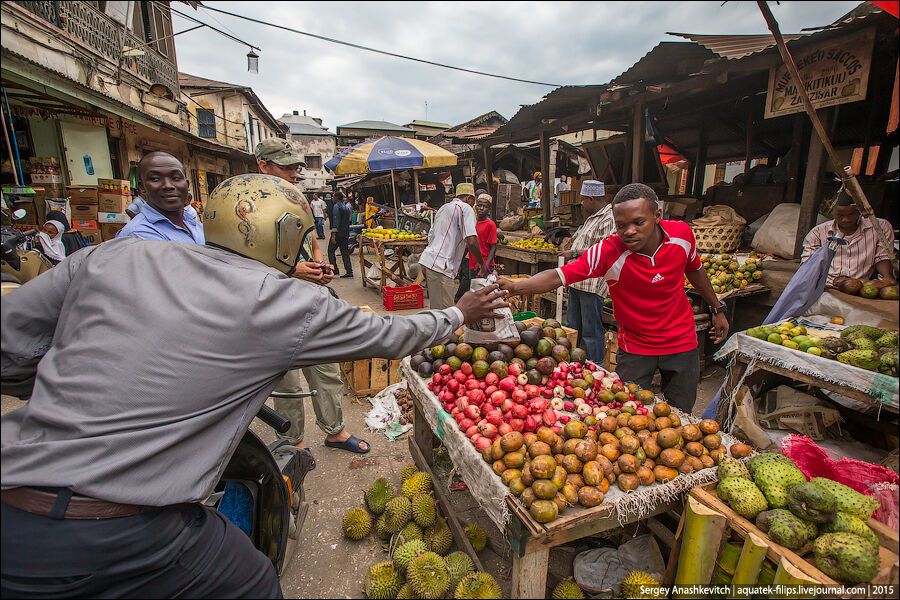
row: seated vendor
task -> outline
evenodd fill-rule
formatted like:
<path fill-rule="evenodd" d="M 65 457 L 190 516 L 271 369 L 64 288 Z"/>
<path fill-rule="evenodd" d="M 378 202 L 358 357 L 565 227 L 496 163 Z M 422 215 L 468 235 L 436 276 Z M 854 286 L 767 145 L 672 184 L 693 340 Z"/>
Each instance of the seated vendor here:
<path fill-rule="evenodd" d="M 64 260 L 69 253 L 65 246 L 63 239 L 63 234 L 70 228 L 68 221 L 63 213 L 58 211 L 52 211 L 47 215 L 47 219 L 36 237 L 38 244 L 38 249 L 54 266 Z"/>
<path fill-rule="evenodd" d="M 891 265 L 891 255 L 879 244 L 875 229 L 869 219 L 863 219 L 851 196 L 842 189 L 832 211 L 833 220 L 827 221 L 813 228 L 805 238 L 801 262 L 808 260 L 817 249 L 829 243 L 829 238 L 836 237 L 843 238 L 845 243 L 839 243 L 827 277 L 827 285 L 836 286 L 835 279 L 842 278 L 869 279 L 874 271 L 883 279 L 890 282 L 896 282 L 896 276 Z M 876 219 L 893 249 L 895 239 L 891 223 L 883 219 Z"/>

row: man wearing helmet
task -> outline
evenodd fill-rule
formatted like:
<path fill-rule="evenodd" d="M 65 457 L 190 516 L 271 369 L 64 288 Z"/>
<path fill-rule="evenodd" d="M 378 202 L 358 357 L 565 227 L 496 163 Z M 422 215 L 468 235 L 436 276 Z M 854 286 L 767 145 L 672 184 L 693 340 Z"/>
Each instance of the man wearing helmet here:
<path fill-rule="evenodd" d="M 311 211 L 300 190 L 277 177 L 245 174 L 224 181 L 207 200 L 204 222 L 207 245 L 120 238 L 81 251 L 4 298 L 0 311 L 0 379 L 6 384 L 34 378 L 34 391 L 28 404 L 2 417 L 2 446 L 0 450 L 2 535 L 0 590 L 4 596 L 282 597 L 274 565 L 254 547 L 250 539 L 215 510 L 202 506 L 258 409 L 286 371 L 304 366 L 374 357 L 399 358 L 448 338 L 460 325 L 494 317 L 504 295 L 494 287 L 465 295 L 455 307 L 404 317 L 380 318 L 333 298 L 325 288 L 289 276 L 298 261 L 308 260 L 314 226 Z"/>

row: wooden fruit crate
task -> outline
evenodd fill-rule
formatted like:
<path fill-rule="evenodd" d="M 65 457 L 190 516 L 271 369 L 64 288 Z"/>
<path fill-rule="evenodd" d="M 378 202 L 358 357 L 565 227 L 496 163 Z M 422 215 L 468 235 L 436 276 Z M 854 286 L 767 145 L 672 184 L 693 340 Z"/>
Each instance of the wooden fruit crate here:
<path fill-rule="evenodd" d="M 577 348 L 578 336 L 578 331 L 574 329 L 568 327 L 562 326 L 562 328 L 565 332 L 573 348 Z M 529 319 L 522 321 L 530 326 L 531 325 L 537 325 L 539 328 L 546 319 L 538 317 L 538 318 Z"/>
<path fill-rule="evenodd" d="M 842 585 L 818 569 L 811 554 L 802 556 L 777 544 L 753 523 L 737 514 L 716 495 L 716 483 L 692 488 L 687 500 L 667 568 L 666 583 L 678 585 L 757 585 L 800 584 L 834 586 Z M 870 519 L 869 524 L 880 541 L 880 569 L 872 582 L 876 587 L 868 590 L 868 594 L 850 593 L 846 597 L 889 597 L 891 587 L 879 593 L 876 586 L 897 585 L 900 578 L 900 559 L 898 555 L 898 533 L 879 522 Z M 694 526 L 705 518 L 709 526 L 702 529 Z M 847 584 L 847 588 L 856 588 L 855 592 L 861 592 L 867 587 Z M 681 552 L 692 548 L 690 556 Z M 682 571 L 681 562 L 689 566 Z"/>
<path fill-rule="evenodd" d="M 342 362 L 341 370 L 353 394 L 359 397 L 374 395 L 390 385 L 397 383 L 400 379 L 399 366 L 402 360 L 391 360 L 379 358 Z M 368 306 L 359 306 L 360 310 L 367 312 L 375 312 Z"/>
<path fill-rule="evenodd" d="M 607 369 L 611 371 L 616 371 L 617 361 L 618 341 L 617 331 L 612 330 L 610 331 L 605 331 L 605 358 Z"/>

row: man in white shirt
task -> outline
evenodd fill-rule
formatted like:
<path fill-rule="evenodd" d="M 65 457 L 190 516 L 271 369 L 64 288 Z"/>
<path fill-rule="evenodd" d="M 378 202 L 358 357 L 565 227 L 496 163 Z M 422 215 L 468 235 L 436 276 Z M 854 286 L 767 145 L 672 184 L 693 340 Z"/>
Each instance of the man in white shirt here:
<path fill-rule="evenodd" d="M 419 261 L 424 270 L 431 309 L 449 308 L 454 305 L 454 296 L 458 286 L 456 279 L 466 247 L 478 265 L 478 277 L 484 277 L 488 272 L 478 243 L 476 227 L 476 217 L 473 207 L 475 200 L 474 184 L 462 183 L 457 185 L 455 197 L 440 208 L 434 216 L 433 223 L 428 235 L 428 245 L 422 254 Z"/>
<path fill-rule="evenodd" d="M 325 216 L 327 208 L 325 201 L 321 199 L 317 193 L 312 193 L 313 198 L 310 204 L 313 213 L 318 239 L 325 239 L 324 232 L 324 228 Z"/>

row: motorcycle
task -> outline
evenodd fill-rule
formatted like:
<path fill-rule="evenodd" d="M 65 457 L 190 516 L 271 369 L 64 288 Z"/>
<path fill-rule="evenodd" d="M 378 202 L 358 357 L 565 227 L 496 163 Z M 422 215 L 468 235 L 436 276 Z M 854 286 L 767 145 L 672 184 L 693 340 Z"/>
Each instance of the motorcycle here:
<path fill-rule="evenodd" d="M 217 509 L 250 537 L 255 547 L 269 558 L 280 577 L 292 559 L 309 506 L 303 487 L 305 477 L 315 464 L 310 453 L 300 451 L 287 440 L 281 439 L 266 445 L 255 433 L 248 429 L 228 463 L 214 491 L 203 504 Z M 257 418 L 279 433 L 285 433 L 290 427 L 290 421 L 274 410 L 264 405 L 257 414 Z M 317 396 L 317 390 L 306 393 L 288 393 L 272 392 L 272 396 L 295 399 Z"/>
<path fill-rule="evenodd" d="M 37 233 L 36 229 L 23 232 L 9 226 L 1 226 L 0 231 L 0 278 L 2 278 L 2 287 L 0 287 L 0 296 L 5 295 L 49 269 L 53 266 L 40 252 L 33 247 L 33 237 Z M 21 219 L 25 214 L 25 210 L 17 210 L 12 213 L 11 220 Z"/>

